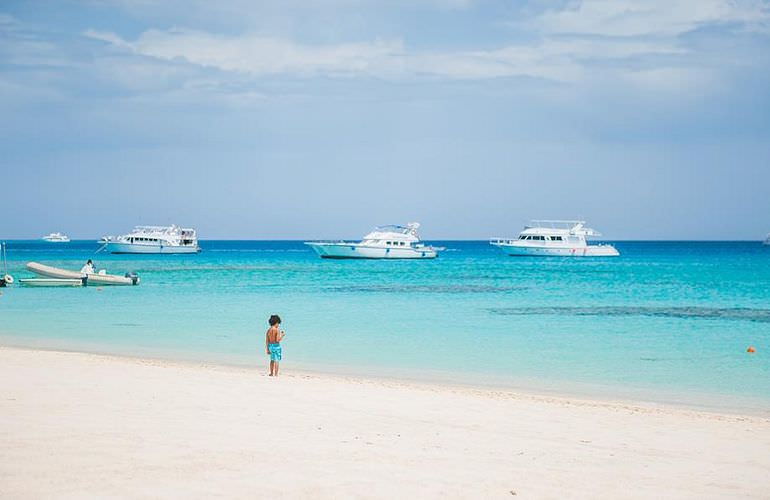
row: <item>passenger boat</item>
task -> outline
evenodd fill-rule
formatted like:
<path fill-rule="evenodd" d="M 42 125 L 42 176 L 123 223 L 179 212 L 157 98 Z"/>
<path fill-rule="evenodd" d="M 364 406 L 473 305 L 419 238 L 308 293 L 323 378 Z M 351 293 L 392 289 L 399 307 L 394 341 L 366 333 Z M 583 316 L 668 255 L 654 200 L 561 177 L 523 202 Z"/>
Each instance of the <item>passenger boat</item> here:
<path fill-rule="evenodd" d="M 526 226 L 516 239 L 492 238 L 490 244 L 497 247 L 512 256 L 553 256 L 576 257 L 599 257 L 618 256 L 619 252 L 614 246 L 607 244 L 588 245 L 587 238 L 601 236 L 598 232 L 590 228 L 585 227 L 585 221 L 561 220 L 534 220 Z"/>
<path fill-rule="evenodd" d="M 28 262 L 25 267 L 30 271 L 38 275 L 48 279 L 61 280 L 81 280 L 83 285 L 94 285 L 98 286 L 107 285 L 138 285 L 140 282 L 139 277 L 131 273 L 127 273 L 123 276 L 106 274 L 103 270 L 96 273 L 85 274 L 78 271 L 72 271 L 42 264 L 35 262 Z M 44 282 L 40 282 L 42 286 L 46 286 Z M 24 279 L 19 281 L 24 283 Z"/>
<path fill-rule="evenodd" d="M 65 234 L 58 232 L 54 232 L 56 233 L 51 233 L 42 237 L 41 239 L 48 242 L 52 242 L 61 243 L 70 242 L 70 238 Z"/>
<path fill-rule="evenodd" d="M 425 245 L 421 243 L 417 233 L 420 223 L 413 222 L 403 226 L 397 225 L 377 226 L 375 230 L 364 236 L 363 240 L 358 242 L 330 241 L 304 242 L 315 250 L 320 257 L 332 259 L 429 259 L 436 258 L 444 248 Z"/>
<path fill-rule="evenodd" d="M 201 252 L 195 229 L 189 228 L 182 228 L 175 225 L 170 226 L 136 226 L 132 232 L 128 234 L 114 237 L 105 237 L 104 249 L 114 254 L 188 254 Z"/>

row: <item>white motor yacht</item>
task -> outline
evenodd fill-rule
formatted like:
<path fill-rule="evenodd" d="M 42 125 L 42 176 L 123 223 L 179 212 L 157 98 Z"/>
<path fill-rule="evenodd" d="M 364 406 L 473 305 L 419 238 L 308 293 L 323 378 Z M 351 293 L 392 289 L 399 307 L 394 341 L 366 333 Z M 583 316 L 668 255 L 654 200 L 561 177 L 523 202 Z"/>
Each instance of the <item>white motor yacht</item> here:
<path fill-rule="evenodd" d="M 763 243 L 765 245 L 766 245 L 770 246 L 770 235 L 769 233 Z"/>
<path fill-rule="evenodd" d="M 54 232 L 56 233 L 51 233 L 40 238 L 45 241 L 50 242 L 63 243 L 70 242 L 70 238 L 65 234 L 58 232 Z"/>
<path fill-rule="evenodd" d="M 618 256 L 619 252 L 614 246 L 607 244 L 588 245 L 587 238 L 601 236 L 598 232 L 590 228 L 585 227 L 585 221 L 559 220 L 533 220 L 519 235 L 516 239 L 496 238 L 490 239 L 490 244 L 499 248 L 511 256 L 553 256 L 586 257 L 595 256 L 599 257 L 612 256 Z"/>
<path fill-rule="evenodd" d="M 354 258 L 363 259 L 431 259 L 436 257 L 443 248 L 423 245 L 416 233 L 421 224 L 414 222 L 403 226 L 396 225 L 380 226 L 368 234 L 359 242 L 333 241 L 305 242 L 323 258 L 350 259 Z"/>
<path fill-rule="evenodd" d="M 175 225 L 169 226 L 136 226 L 131 233 L 113 237 L 107 237 L 103 248 L 112 253 L 135 254 L 181 254 L 198 253 L 200 249 L 195 229 L 189 228 L 182 228 Z"/>

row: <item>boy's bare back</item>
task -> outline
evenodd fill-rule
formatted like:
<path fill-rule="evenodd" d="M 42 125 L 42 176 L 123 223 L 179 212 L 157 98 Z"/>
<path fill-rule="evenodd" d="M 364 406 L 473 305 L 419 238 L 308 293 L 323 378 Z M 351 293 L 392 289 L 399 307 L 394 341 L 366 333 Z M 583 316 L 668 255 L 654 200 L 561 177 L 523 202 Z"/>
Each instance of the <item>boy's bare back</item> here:
<path fill-rule="evenodd" d="M 284 333 L 280 329 L 278 325 L 274 325 L 269 328 L 267 332 L 267 339 L 268 343 L 280 343 L 284 336 Z"/>

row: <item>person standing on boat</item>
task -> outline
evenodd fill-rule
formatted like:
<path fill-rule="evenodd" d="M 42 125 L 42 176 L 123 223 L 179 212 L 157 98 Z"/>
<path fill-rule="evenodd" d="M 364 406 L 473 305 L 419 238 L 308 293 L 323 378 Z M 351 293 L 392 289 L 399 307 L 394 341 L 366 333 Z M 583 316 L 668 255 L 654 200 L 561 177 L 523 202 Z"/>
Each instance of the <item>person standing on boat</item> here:
<path fill-rule="evenodd" d="M 282 358 L 282 351 L 280 343 L 285 336 L 285 332 L 280 329 L 281 319 L 278 315 L 271 315 L 268 321 L 270 326 L 266 333 L 266 352 L 270 357 L 269 376 L 278 376 L 279 370 L 279 363 Z"/>
<path fill-rule="evenodd" d="M 87 263 L 81 268 L 80 273 L 86 275 L 95 273 L 95 269 L 93 263 L 91 259 L 88 259 Z"/>

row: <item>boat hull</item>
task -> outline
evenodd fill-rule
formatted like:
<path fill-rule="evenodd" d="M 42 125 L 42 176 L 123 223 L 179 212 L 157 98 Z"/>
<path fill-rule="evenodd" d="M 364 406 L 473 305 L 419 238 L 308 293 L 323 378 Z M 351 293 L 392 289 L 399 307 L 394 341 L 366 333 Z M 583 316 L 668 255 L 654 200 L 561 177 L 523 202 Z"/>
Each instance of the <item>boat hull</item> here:
<path fill-rule="evenodd" d="M 200 252 L 200 247 L 194 246 L 173 246 L 151 245 L 131 243 L 107 242 L 104 250 L 114 254 L 194 254 Z"/>
<path fill-rule="evenodd" d="M 308 242 L 306 244 L 315 250 L 320 257 L 330 259 L 430 259 L 438 257 L 438 253 L 435 249 L 430 247 L 418 248 L 409 247 L 397 248 L 391 248 L 367 246 L 355 243 L 322 243 Z"/>
<path fill-rule="evenodd" d="M 28 279 L 19 279 L 20 284 L 25 286 L 46 287 L 79 287 L 84 285 L 85 279 L 50 278 L 28 278 Z"/>
<path fill-rule="evenodd" d="M 549 257 L 608 257 L 619 256 L 619 252 L 611 245 L 589 245 L 582 247 L 558 247 L 536 246 L 527 246 L 511 244 L 502 244 L 492 243 L 492 245 L 497 247 L 510 256 Z"/>

